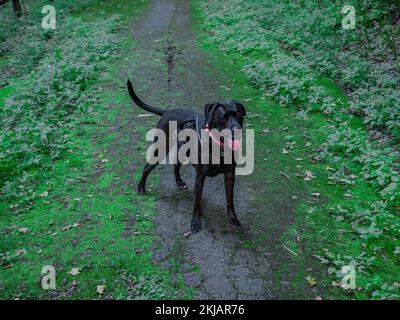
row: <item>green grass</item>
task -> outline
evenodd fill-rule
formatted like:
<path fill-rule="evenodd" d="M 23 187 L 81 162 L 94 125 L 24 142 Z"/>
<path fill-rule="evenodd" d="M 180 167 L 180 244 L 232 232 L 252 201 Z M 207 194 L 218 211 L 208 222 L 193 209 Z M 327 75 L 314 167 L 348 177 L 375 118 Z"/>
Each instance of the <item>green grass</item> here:
<path fill-rule="evenodd" d="M 4 87 L 0 89 L 0 107 L 2 107 L 4 102 L 5 98 L 11 93 L 12 89 L 11 87 Z"/>

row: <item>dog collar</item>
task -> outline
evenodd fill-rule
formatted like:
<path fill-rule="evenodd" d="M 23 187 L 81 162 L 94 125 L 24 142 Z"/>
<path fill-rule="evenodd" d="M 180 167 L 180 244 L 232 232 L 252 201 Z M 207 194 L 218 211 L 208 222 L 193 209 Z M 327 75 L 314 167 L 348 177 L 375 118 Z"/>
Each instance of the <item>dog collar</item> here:
<path fill-rule="evenodd" d="M 207 122 L 205 122 L 205 129 L 208 135 L 211 139 L 213 143 L 219 145 L 222 149 L 224 146 L 224 144 L 219 140 L 214 137 L 211 132 L 209 128 L 209 126 Z"/>
<path fill-rule="evenodd" d="M 203 142 L 201 138 L 199 126 L 199 117 L 196 117 L 195 122 L 197 136 L 199 141 L 202 146 L 203 144 Z"/>
<path fill-rule="evenodd" d="M 209 128 L 209 126 L 207 122 L 205 122 L 205 129 L 208 135 L 211 139 L 213 143 L 219 145 L 223 150 L 224 144 L 213 136 Z M 195 121 L 196 127 L 196 131 L 200 144 L 203 145 L 203 142 L 201 138 L 199 127 L 199 117 L 196 117 Z"/>

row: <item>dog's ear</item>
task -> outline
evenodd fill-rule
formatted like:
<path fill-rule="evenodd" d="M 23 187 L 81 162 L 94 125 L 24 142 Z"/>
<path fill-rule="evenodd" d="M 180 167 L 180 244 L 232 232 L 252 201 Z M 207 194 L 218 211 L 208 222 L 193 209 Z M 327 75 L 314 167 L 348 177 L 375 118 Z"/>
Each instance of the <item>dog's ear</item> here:
<path fill-rule="evenodd" d="M 206 123 L 209 125 L 211 125 L 212 120 L 214 113 L 216 109 L 219 105 L 220 104 L 216 103 L 214 104 L 206 104 L 204 107 L 204 114 L 206 119 Z"/>
<path fill-rule="evenodd" d="M 234 104 L 236 109 L 238 113 L 240 113 L 242 117 L 245 117 L 246 115 L 246 111 L 244 105 L 236 101 L 233 101 L 233 105 Z"/>

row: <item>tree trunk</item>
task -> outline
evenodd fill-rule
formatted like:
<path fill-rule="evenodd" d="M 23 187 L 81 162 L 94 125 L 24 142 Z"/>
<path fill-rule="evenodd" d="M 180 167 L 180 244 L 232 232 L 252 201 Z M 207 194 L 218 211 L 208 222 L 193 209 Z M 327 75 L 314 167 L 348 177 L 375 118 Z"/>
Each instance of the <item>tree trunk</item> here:
<path fill-rule="evenodd" d="M 13 10 L 14 8 L 14 13 L 15 13 L 17 17 L 21 17 L 22 13 L 22 10 L 21 5 L 19 0 L 12 0 Z"/>

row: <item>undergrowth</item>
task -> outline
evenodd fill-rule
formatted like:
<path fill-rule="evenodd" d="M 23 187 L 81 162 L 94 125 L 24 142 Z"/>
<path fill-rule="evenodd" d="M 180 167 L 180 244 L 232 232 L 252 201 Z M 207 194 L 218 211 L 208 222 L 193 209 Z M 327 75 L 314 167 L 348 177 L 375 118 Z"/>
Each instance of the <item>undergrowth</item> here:
<path fill-rule="evenodd" d="M 107 63 L 117 57 L 117 42 L 113 32 L 118 24 L 117 16 L 99 22 L 80 24 L 78 20 L 66 18 L 61 20 L 56 31 L 46 38 L 47 33 L 38 25 L 20 31 L 30 35 L 22 40 L 26 47 L 21 44 L 18 49 L 19 55 L 11 54 L 12 60 L 24 61 L 25 70 L 33 70 L 9 81 L 13 91 L 5 100 L 0 112 L 1 116 L 0 149 L 0 199 L 5 203 L 14 202 L 9 208 L 15 213 L 29 209 L 29 204 L 37 195 L 33 189 L 43 171 L 51 170 L 53 161 L 59 159 L 61 154 L 68 149 L 71 128 L 76 125 L 77 120 L 83 122 L 97 109 L 96 88 L 90 85 L 103 72 Z M 30 56 L 31 46 L 54 48 L 46 53 L 41 51 L 40 60 L 25 59 L 25 55 Z"/>

